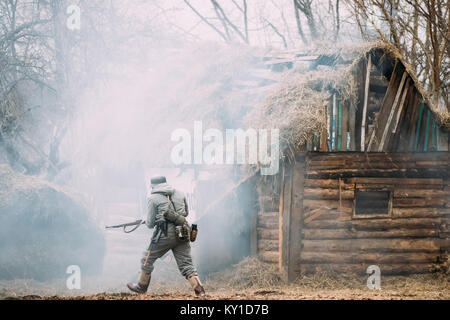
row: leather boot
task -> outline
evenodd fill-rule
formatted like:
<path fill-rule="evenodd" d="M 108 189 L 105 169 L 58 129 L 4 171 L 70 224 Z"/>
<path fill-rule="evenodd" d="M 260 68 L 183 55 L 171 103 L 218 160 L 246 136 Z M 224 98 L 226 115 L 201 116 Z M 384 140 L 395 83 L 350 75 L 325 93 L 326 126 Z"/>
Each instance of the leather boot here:
<path fill-rule="evenodd" d="M 205 295 L 205 291 L 203 287 L 197 274 L 193 274 L 188 277 L 188 280 L 195 292 L 196 296 L 203 296 Z"/>
<path fill-rule="evenodd" d="M 133 283 L 128 283 L 127 286 L 130 290 L 136 293 L 140 293 L 141 294 L 146 293 L 150 282 L 151 277 L 151 273 L 147 271 L 143 270 L 141 270 L 140 278 L 138 283 L 137 284 Z"/>

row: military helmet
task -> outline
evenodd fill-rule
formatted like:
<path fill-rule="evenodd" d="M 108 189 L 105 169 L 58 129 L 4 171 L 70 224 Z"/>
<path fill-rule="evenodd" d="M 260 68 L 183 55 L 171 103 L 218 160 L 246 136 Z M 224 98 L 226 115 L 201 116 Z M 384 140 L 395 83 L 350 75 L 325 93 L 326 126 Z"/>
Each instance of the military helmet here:
<path fill-rule="evenodd" d="M 156 176 L 151 178 L 151 184 L 152 186 L 157 185 L 162 183 L 166 183 L 167 181 L 166 182 L 166 177 L 162 176 Z"/>

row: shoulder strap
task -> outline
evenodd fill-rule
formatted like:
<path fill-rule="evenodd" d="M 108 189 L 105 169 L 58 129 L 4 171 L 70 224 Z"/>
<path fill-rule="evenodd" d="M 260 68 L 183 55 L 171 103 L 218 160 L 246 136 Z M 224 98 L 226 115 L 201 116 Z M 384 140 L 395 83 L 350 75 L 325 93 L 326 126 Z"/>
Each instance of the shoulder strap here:
<path fill-rule="evenodd" d="M 174 204 L 170 196 L 171 195 L 167 195 L 168 202 L 169 201 L 172 205 L 175 212 L 176 212 L 176 209 Z M 170 204 L 169 205 L 170 207 Z"/>

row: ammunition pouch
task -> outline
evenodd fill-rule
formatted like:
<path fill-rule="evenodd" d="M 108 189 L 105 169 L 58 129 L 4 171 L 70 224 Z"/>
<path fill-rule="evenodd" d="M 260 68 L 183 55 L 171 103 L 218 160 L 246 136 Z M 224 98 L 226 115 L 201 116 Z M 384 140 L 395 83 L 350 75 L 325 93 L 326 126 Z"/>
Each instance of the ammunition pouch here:
<path fill-rule="evenodd" d="M 177 239 L 184 242 L 189 242 L 190 240 L 191 230 L 190 226 L 186 223 L 182 225 L 180 225 L 175 227 L 175 231 Z"/>

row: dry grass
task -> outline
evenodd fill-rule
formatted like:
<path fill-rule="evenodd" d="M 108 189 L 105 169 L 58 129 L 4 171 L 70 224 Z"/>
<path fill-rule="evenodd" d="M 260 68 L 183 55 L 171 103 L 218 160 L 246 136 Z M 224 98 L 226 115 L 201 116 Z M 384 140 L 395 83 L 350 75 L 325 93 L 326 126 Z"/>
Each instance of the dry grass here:
<path fill-rule="evenodd" d="M 277 268 L 272 264 L 265 263 L 254 257 L 247 257 L 235 266 L 224 271 L 212 274 L 205 282 L 210 288 L 223 289 L 235 289 L 237 290 L 249 288 L 265 288 L 281 285 L 281 279 L 277 272 Z"/>
<path fill-rule="evenodd" d="M 433 274 L 402 276 L 384 276 L 381 280 L 381 290 L 369 290 L 366 285 L 367 277 L 362 276 L 339 274 L 322 271 L 301 277 L 291 284 L 285 284 L 277 274 L 276 267 L 272 264 L 264 263 L 254 258 L 246 258 L 242 262 L 223 272 L 213 274 L 203 281 L 207 292 L 205 299 L 240 300 L 252 299 L 261 300 L 265 299 L 304 300 L 329 299 L 338 300 L 349 299 L 353 300 L 380 299 L 426 299 L 450 299 L 450 276 L 445 274 Z M 195 299 L 186 281 L 182 278 L 172 281 L 152 281 L 149 292 L 142 295 L 131 294 L 125 290 L 123 285 L 121 290 L 111 290 L 106 286 L 97 285 L 97 294 L 90 294 L 86 292 L 78 292 L 78 296 L 74 296 L 77 292 L 69 294 L 62 292 L 62 288 L 45 288 L 41 283 L 41 291 L 32 291 L 31 287 L 14 292 L 13 287 L 14 283 L 10 282 L 10 289 L 0 289 L 0 299 L 65 299 L 88 300 L 127 300 L 131 299 L 146 300 L 186 300 Z M 14 284 L 25 284 L 20 281 Z M 36 285 L 29 282 L 28 285 Z M 1 283 L 0 288 L 5 286 Z"/>

